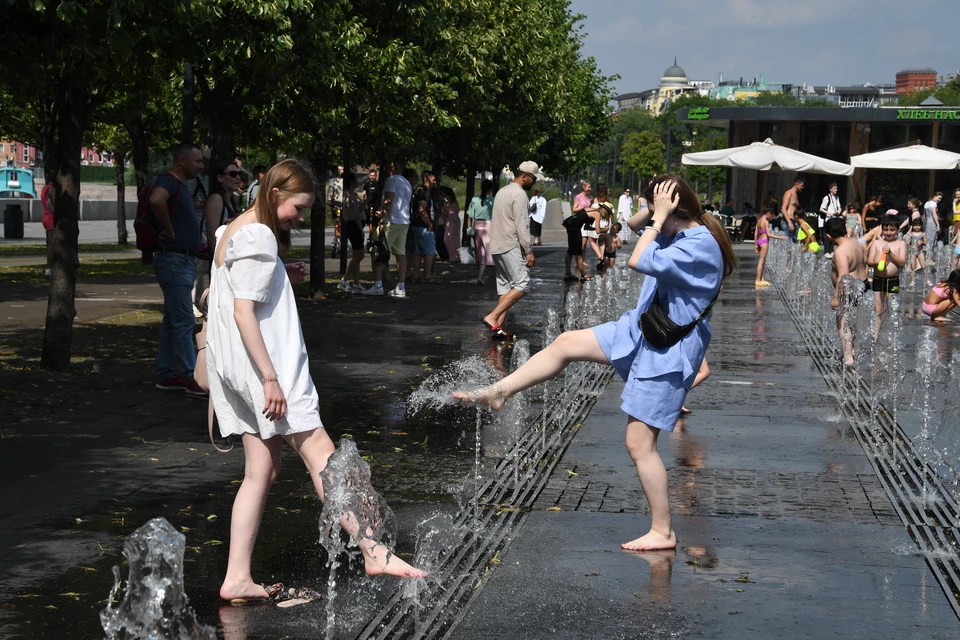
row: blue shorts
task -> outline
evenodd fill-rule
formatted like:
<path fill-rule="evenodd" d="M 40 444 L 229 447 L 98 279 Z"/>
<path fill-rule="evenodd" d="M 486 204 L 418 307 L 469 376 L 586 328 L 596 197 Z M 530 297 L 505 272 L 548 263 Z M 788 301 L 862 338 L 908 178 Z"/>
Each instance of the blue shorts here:
<path fill-rule="evenodd" d="M 432 256 L 436 254 L 436 244 L 434 232 L 424 227 L 413 227 L 411 226 L 408 231 L 406 247 L 407 253 L 423 256 Z"/>

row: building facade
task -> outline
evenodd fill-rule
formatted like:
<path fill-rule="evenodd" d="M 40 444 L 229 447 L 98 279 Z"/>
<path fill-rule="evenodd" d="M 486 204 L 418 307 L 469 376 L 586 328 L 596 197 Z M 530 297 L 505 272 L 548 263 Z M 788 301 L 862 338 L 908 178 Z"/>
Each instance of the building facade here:
<path fill-rule="evenodd" d="M 925 108 L 919 107 L 876 108 L 866 107 L 742 107 L 698 108 L 691 119 L 690 109 L 678 109 L 677 121 L 728 128 L 728 147 L 737 147 L 768 139 L 777 144 L 843 163 L 849 163 L 851 156 L 883 150 L 917 141 L 928 146 L 960 153 L 960 107 Z M 806 211 L 816 211 L 831 182 L 837 182 L 841 201 L 861 207 L 871 195 L 884 195 L 886 205 L 904 212 L 908 196 L 927 200 L 934 191 L 950 193 L 960 185 L 956 171 L 915 171 L 857 169 L 851 177 L 803 173 L 806 183 L 800 202 Z M 731 169 L 727 183 L 728 195 L 739 203 L 747 201 L 754 205 L 778 200 L 797 174 L 774 167 L 769 171 Z M 940 214 L 945 214 L 951 202 L 944 202 Z"/>
<path fill-rule="evenodd" d="M 39 149 L 28 144 L 15 141 L 0 140 L 0 166 L 22 168 L 34 168 L 41 167 L 43 163 L 43 154 Z M 113 153 L 99 151 L 96 147 L 90 148 L 82 147 L 81 152 L 81 165 L 88 166 L 113 166 Z"/>
<path fill-rule="evenodd" d="M 925 68 L 923 69 L 906 69 L 902 70 L 896 74 L 896 95 L 903 95 L 926 89 L 931 89 L 937 87 L 937 72 L 933 69 Z"/>

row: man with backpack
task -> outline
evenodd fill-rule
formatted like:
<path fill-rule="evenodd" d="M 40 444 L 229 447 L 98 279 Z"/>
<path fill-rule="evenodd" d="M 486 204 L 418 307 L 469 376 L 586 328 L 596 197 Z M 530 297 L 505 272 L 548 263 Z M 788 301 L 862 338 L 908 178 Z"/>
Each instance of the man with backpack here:
<path fill-rule="evenodd" d="M 156 389 L 182 391 L 190 395 L 203 397 L 207 395 L 193 379 L 197 353 L 193 343 L 195 321 L 191 291 L 194 285 L 196 267 L 195 260 L 200 244 L 200 225 L 187 184 L 189 180 L 198 177 L 203 165 L 201 148 L 189 143 L 181 143 L 174 149 L 173 168 L 157 178 L 149 192 L 149 213 L 155 218 L 156 240 L 154 248 L 153 264 L 164 298 L 163 318 L 160 330 Z"/>

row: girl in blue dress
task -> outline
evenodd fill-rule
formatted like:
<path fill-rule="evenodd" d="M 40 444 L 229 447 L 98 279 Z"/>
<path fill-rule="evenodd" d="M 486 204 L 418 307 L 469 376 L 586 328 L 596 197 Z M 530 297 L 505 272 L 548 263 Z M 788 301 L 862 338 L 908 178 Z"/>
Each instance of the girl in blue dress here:
<path fill-rule="evenodd" d="M 622 545 L 623 550 L 675 549 L 677 539 L 672 527 L 666 470 L 656 448 L 660 431 L 674 431 L 687 392 L 695 381 L 711 337 L 709 318 L 702 319 L 688 335 L 671 347 L 659 349 L 647 344 L 641 334 L 638 320 L 656 294 L 672 320 L 680 325 L 692 322 L 717 296 L 723 279 L 737 266 L 732 246 L 721 224 L 709 214 L 702 215 L 698 196 L 683 179 L 663 175 L 650 184 L 645 195 L 651 205 L 648 211 L 640 211 L 626 222 L 640 236 L 627 265 L 646 276 L 636 308 L 617 320 L 588 329 L 566 332 L 507 377 L 480 391 L 453 393 L 457 399 L 484 404 L 498 410 L 509 396 L 554 377 L 572 361 L 585 361 L 611 364 L 625 381 L 621 407 L 628 417 L 626 443 L 651 510 L 652 519 L 650 532 Z"/>

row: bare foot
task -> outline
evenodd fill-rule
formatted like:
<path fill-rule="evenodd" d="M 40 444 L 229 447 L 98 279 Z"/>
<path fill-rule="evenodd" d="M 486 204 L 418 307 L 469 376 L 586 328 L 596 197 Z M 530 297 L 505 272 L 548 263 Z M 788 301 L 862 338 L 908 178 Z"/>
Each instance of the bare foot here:
<path fill-rule="evenodd" d="M 461 391 L 453 392 L 453 397 L 464 402 L 470 402 L 485 405 L 495 410 L 499 410 L 503 407 L 506 397 L 499 389 L 498 385 L 494 384 L 479 390 L 467 392 Z"/>
<path fill-rule="evenodd" d="M 368 576 L 388 575 L 402 578 L 419 579 L 428 577 L 430 573 L 414 567 L 398 557 L 384 545 L 379 542 L 370 547 L 363 550 L 365 571 Z"/>
<path fill-rule="evenodd" d="M 250 581 L 248 582 L 228 583 L 224 582 L 220 590 L 220 598 L 226 601 L 243 600 L 253 601 L 264 600 L 271 598 L 284 588 L 282 584 L 270 585 L 266 588 L 259 584 Z"/>
<path fill-rule="evenodd" d="M 652 530 L 643 536 L 634 540 L 621 545 L 622 549 L 630 551 L 647 551 L 665 549 L 675 549 L 677 544 L 675 533 L 672 530 L 668 536 Z"/>

